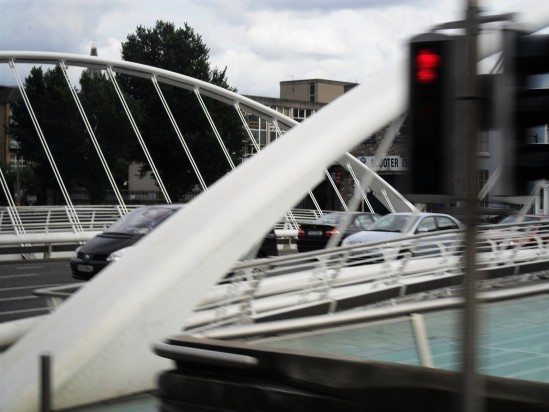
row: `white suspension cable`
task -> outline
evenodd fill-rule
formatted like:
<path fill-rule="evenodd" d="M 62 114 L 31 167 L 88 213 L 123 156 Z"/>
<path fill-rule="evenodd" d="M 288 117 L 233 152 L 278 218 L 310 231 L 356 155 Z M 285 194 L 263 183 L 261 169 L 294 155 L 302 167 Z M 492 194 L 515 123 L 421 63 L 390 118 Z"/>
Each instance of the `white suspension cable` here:
<path fill-rule="evenodd" d="M 204 112 L 217 139 L 220 145 L 231 168 L 234 169 L 235 167 L 234 163 L 217 129 L 201 96 L 198 88 L 194 88 L 194 92 Z"/>
<path fill-rule="evenodd" d="M 234 106 L 239 116 L 244 127 L 247 132 L 250 139 L 255 148 L 258 154 L 261 150 L 260 145 L 256 141 L 244 116 L 241 110 L 238 102 L 234 102 Z M 300 227 L 294 215 L 291 210 L 285 211 L 285 227 L 287 223 L 293 228 L 296 229 Z"/>
<path fill-rule="evenodd" d="M 127 117 L 130 122 L 136 136 L 139 142 L 149 164 L 154 174 L 157 183 L 167 203 L 172 203 L 168 193 L 166 189 L 159 173 L 150 154 L 142 137 L 138 127 L 129 108 L 121 90 L 117 82 L 113 71 L 111 66 L 107 66 L 107 70 L 108 76 L 112 83 L 121 102 L 126 113 Z"/>
<path fill-rule="evenodd" d="M 494 170 L 479 192 L 476 198 L 480 201 L 484 199 L 488 194 L 489 192 L 493 187 L 501 175 L 502 171 L 502 165 L 503 164 L 499 163 Z"/>
<path fill-rule="evenodd" d="M 13 226 L 14 230 L 16 234 L 26 234 L 25 229 L 21 220 L 15 203 L 13 198 L 11 194 L 3 172 L 0 167 L 0 183 L 1 185 L 9 205 L 7 209 L 10 220 Z"/>
<path fill-rule="evenodd" d="M 374 210 L 369 201 L 360 181 L 357 177 L 350 163 L 348 161 L 346 164 L 347 169 L 349 172 L 354 182 L 355 186 L 356 189 L 357 187 L 364 201 L 365 201 L 370 212 L 374 213 Z"/>
<path fill-rule="evenodd" d="M 207 190 L 207 186 L 192 155 L 188 146 L 181 132 L 165 98 L 158 83 L 157 77 L 154 73 L 151 77 L 152 82 L 165 109 L 166 112 L 179 139 L 187 156 L 196 175 L 203 190 L 205 191 Z"/>
<path fill-rule="evenodd" d="M 376 159 L 374 167 L 372 169 L 375 173 L 379 168 L 378 164 L 381 163 L 377 160 L 385 158 L 406 117 L 406 114 L 400 116 L 395 120 L 389 124 L 389 126 L 385 132 L 380 144 L 375 153 L 374 158 Z M 381 191 L 385 199 L 391 213 L 395 213 L 395 209 L 391 202 L 386 190 Z M 368 176 L 363 183 L 364 187 L 368 187 L 370 184 L 373 176 Z"/>
<path fill-rule="evenodd" d="M 17 71 L 14 60 L 10 59 L 9 64 L 20 92 L 39 138 L 59 186 L 68 208 L 67 211 L 69 218 L 73 224 L 74 231 L 83 231 L 83 230 L 76 212 L 62 178 L 56 165 L 55 161 L 43 134 L 29 99 L 27 95 L 22 82 Z"/>
<path fill-rule="evenodd" d="M 97 140 L 87 116 L 74 87 L 72 85 L 67 72 L 67 67 L 64 61 L 62 59 L 59 63 L 70 91 L 82 118 L 97 154 L 117 199 L 125 215 L 128 211 L 127 208 L 113 176 Z"/>
<path fill-rule="evenodd" d="M 340 222 L 337 227 L 337 233 L 329 239 L 328 243 L 326 244 L 325 248 L 330 248 L 334 247 L 339 244 L 340 241 L 347 228 L 351 223 L 353 219 L 353 214 L 345 214 L 342 218 Z M 349 209 L 352 213 L 357 210 L 361 201 L 362 201 L 362 197 L 359 192 L 355 191 L 352 196 L 349 203 Z M 338 276 L 340 272 L 341 268 L 337 269 L 331 274 L 330 281 L 335 280 Z M 352 170 L 349 162 L 347 167 Z M 362 186 L 359 181 L 359 186 L 362 191 Z M 325 261 L 320 263 L 325 266 L 326 262 Z M 373 212 L 373 209 L 370 211 Z"/>
<path fill-rule="evenodd" d="M 328 169 L 324 169 L 325 174 L 327 177 L 329 182 L 334 190 L 342 205 L 345 211 L 349 211 L 349 209 L 340 192 L 337 187 L 336 183 L 335 182 L 332 178 L 330 173 Z"/>
<path fill-rule="evenodd" d="M 308 194 L 320 216 L 324 215 L 323 214 L 323 211 L 317 201 L 316 198 L 313 193 L 312 190 L 308 190 Z M 275 127 L 275 131 L 277 135 L 277 138 L 281 136 L 282 132 L 280 128 L 276 119 L 273 119 L 273 126 Z"/>
<path fill-rule="evenodd" d="M 240 106 L 238 102 L 234 102 L 234 106 L 237 112 L 246 131 L 253 145 L 257 152 L 261 151 L 260 150 L 260 146 L 255 139 L 247 122 L 240 108 Z"/>

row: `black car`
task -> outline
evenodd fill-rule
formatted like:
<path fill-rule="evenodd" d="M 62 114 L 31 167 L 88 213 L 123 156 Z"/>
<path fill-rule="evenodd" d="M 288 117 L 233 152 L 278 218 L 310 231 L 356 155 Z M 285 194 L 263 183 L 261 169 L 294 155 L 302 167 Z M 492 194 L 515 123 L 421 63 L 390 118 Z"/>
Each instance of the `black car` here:
<path fill-rule="evenodd" d="M 338 227 L 345 216 L 349 216 L 350 220 L 341 237 L 340 242 L 350 235 L 366 229 L 377 220 L 382 217 L 379 214 L 367 212 L 332 212 L 324 215 L 311 223 L 301 224 L 298 230 L 297 242 L 296 240 L 298 252 L 304 252 L 322 249 L 326 246 L 331 237 L 339 233 Z"/>
<path fill-rule="evenodd" d="M 76 249 L 75 254 L 70 260 L 70 264 L 73 278 L 81 280 L 89 280 L 111 262 L 119 259 L 139 240 L 166 219 L 182 207 L 182 205 L 168 204 L 164 205 L 140 207 L 123 216 L 102 233 L 89 240 L 83 245 Z"/>
<path fill-rule="evenodd" d="M 119 219 L 104 232 L 89 240 L 83 245 L 76 249 L 75 254 L 70 260 L 70 264 L 73 278 L 80 280 L 89 280 L 110 263 L 123 257 L 135 243 L 182 207 L 181 203 L 141 207 L 134 210 Z M 277 242 L 274 230 L 271 230 L 261 244 L 252 249 L 245 258 L 274 256 L 278 255 Z"/>

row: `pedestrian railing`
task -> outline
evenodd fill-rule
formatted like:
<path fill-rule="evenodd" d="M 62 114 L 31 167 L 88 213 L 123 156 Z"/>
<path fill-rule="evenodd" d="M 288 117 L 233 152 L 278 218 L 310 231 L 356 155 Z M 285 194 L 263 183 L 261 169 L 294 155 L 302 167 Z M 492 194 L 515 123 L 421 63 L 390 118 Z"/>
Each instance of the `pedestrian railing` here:
<path fill-rule="evenodd" d="M 74 212 L 65 206 L 22 206 L 14 208 L 0 207 L 0 235 L 7 234 L 44 233 L 63 232 L 94 231 L 103 231 L 124 214 L 123 209 L 117 205 L 105 205 L 95 206 L 74 206 Z M 296 231 L 299 223 L 311 222 L 320 216 L 321 212 L 314 210 L 292 209 L 275 224 L 275 229 Z M 131 210 L 139 205 L 126 206 Z"/>
<path fill-rule="evenodd" d="M 422 300 L 455 294 L 460 290 L 464 277 L 463 257 L 465 250 L 462 231 L 445 231 L 442 238 L 440 232 L 400 238 L 396 240 L 333 248 L 314 252 L 298 253 L 272 258 L 238 262 L 220 282 L 209 290 L 191 316 L 185 320 L 184 329 L 190 333 L 198 333 L 223 326 L 291 319 L 340 312 L 362 307 L 413 300 Z M 549 222 L 532 224 L 482 226 L 478 234 L 476 247 L 478 269 L 483 275 L 478 288 L 504 286 L 512 282 L 544 278 L 549 272 Z M 82 284 L 38 290 L 35 294 L 49 299 L 51 308 L 57 306 L 71 292 L 86 285 Z"/>

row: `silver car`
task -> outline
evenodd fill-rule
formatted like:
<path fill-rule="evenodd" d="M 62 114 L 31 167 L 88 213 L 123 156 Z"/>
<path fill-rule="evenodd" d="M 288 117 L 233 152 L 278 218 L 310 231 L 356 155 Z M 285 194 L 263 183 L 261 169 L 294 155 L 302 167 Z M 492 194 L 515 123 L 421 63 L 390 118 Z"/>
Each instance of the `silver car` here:
<path fill-rule="evenodd" d="M 376 242 L 401 238 L 422 234 L 432 233 L 435 236 L 430 236 L 416 243 L 411 242 L 402 246 L 402 250 L 396 251 L 400 255 L 407 252 L 414 256 L 420 256 L 431 255 L 440 253 L 440 247 L 443 243 L 446 246 L 456 241 L 458 235 L 454 233 L 440 233 L 441 236 L 437 236 L 438 233 L 453 230 L 463 229 L 464 225 L 457 219 L 447 214 L 431 213 L 424 212 L 416 213 L 393 213 L 384 216 L 369 227 L 368 230 L 358 232 L 346 238 L 342 244 L 343 246 Z"/>

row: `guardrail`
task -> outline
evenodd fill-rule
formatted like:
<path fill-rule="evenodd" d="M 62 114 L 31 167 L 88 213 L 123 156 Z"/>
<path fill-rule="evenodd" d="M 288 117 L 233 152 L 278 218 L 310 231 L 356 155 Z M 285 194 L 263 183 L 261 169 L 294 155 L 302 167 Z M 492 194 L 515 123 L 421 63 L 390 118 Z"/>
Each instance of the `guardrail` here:
<path fill-rule="evenodd" d="M 105 205 L 101 206 L 75 206 L 75 213 L 78 218 L 76 223 L 73 213 L 64 206 L 25 206 L 17 207 L 15 211 L 9 207 L 0 207 L 0 259 L 48 259 L 56 256 L 61 252 L 73 251 L 77 246 L 103 231 L 123 215 L 123 211 L 117 205 Z M 283 249 L 292 248 L 299 224 L 313 221 L 321 215 L 317 210 L 293 209 L 285 214 L 275 225 L 275 232 Z M 130 209 L 141 207 L 134 204 Z"/>
<path fill-rule="evenodd" d="M 74 210 L 78 220 L 76 221 L 74 215 L 68 207 L 64 206 L 21 206 L 14 209 L 10 207 L 4 207 L 0 208 L 0 235 L 9 234 L 49 233 L 62 232 L 97 231 L 103 231 L 115 221 L 123 215 L 123 213 L 119 206 L 76 206 Z"/>
<path fill-rule="evenodd" d="M 119 205 L 102 205 L 100 206 L 74 206 L 74 213 L 66 206 L 20 206 L 15 208 L 7 207 L 0 207 L 0 235 L 9 234 L 47 233 L 64 232 L 95 231 L 103 231 L 124 214 Z M 296 224 L 310 222 L 320 217 L 321 213 L 317 210 L 291 209 L 276 223 L 275 228 L 281 230 L 297 230 Z M 141 206 L 140 205 L 126 206 L 131 210 Z"/>
<path fill-rule="evenodd" d="M 236 264 L 220 283 L 212 287 L 183 326 L 190 333 L 199 333 L 221 326 L 256 323 L 340 312 L 381 303 L 451 295 L 462 285 L 464 274 L 462 259 L 464 247 L 462 231 L 445 231 L 443 239 L 440 232 L 400 238 L 396 240 L 333 248 L 315 252 L 302 253 L 273 258 L 248 261 Z M 485 275 L 480 286 L 504 285 L 509 282 L 544 278 L 549 270 L 549 222 L 531 224 L 486 226 L 479 230 L 477 246 L 478 269 Z M 39 290 L 34 293 L 49 300 L 53 308 L 68 296 L 67 289 L 77 290 L 74 285 Z M 454 239 L 448 243 L 449 236 Z"/>
<path fill-rule="evenodd" d="M 58 255 L 62 253 L 74 251 L 77 247 L 101 232 L 88 231 L 75 233 L 71 232 L 33 233 L 22 235 L 6 234 L 0 235 L 0 260 L 18 260 L 23 259 L 27 260 L 36 259 L 48 259 L 64 255 Z"/>

